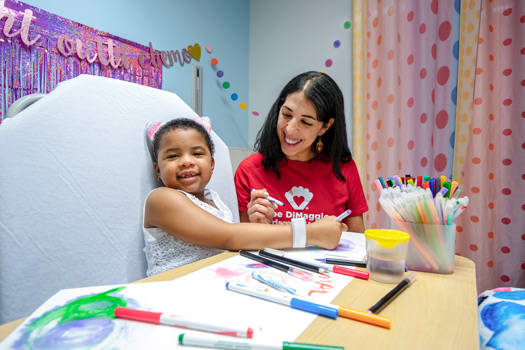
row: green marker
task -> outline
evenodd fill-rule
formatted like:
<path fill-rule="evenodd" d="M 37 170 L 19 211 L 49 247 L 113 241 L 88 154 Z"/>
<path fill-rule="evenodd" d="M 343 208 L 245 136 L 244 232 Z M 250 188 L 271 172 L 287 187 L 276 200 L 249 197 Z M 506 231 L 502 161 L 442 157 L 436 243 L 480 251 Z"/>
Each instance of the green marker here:
<path fill-rule="evenodd" d="M 446 193 L 444 197 L 445 198 L 449 198 L 451 188 L 451 184 L 453 184 L 449 181 L 445 181 L 444 183 L 443 181 L 443 187 L 447 188 L 448 191 Z"/>
<path fill-rule="evenodd" d="M 196 346 L 219 349 L 231 349 L 254 350 L 344 350 L 344 347 L 330 346 L 319 345 L 299 343 L 282 342 L 282 344 L 272 343 L 265 343 L 231 340 L 227 340 L 223 337 L 198 335 L 181 333 L 179 336 L 179 342 L 181 345 Z"/>

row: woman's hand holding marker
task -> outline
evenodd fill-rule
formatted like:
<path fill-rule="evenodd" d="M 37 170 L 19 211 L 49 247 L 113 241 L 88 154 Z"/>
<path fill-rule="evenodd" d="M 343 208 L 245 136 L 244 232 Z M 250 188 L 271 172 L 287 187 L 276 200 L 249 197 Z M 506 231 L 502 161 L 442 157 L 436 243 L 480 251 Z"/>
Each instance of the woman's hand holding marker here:
<path fill-rule="evenodd" d="M 251 194 L 251 199 L 247 206 L 248 208 L 249 222 L 256 223 L 271 224 L 273 220 L 274 215 L 274 211 L 277 207 L 276 203 L 272 202 L 273 198 L 269 199 L 269 195 L 266 189 L 256 190 L 258 189 L 252 189 Z"/>

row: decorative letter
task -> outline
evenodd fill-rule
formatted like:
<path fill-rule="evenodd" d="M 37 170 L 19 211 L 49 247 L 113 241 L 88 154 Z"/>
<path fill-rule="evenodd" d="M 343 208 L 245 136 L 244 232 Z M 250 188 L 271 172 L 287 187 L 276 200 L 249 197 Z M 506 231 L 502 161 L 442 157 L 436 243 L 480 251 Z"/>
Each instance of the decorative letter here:
<path fill-rule="evenodd" d="M 29 38 L 29 29 L 31 24 L 31 20 L 37 17 L 33 17 L 33 13 L 30 9 L 26 9 L 24 13 L 21 30 L 21 38 L 24 43 L 28 46 L 30 46 L 34 44 L 40 39 L 41 35 L 37 35 L 34 39 L 30 41 Z"/>
<path fill-rule="evenodd" d="M 162 68 L 162 63 L 161 59 L 157 53 L 155 53 L 155 50 L 154 50 L 151 42 L 149 42 L 150 53 L 151 57 L 150 64 L 154 69 L 156 64 L 158 68 Z"/>
<path fill-rule="evenodd" d="M 97 50 L 99 62 L 105 66 L 108 66 L 109 60 L 104 58 L 103 55 L 103 43 L 101 38 L 97 37 L 96 40 L 97 46 Z"/>
<path fill-rule="evenodd" d="M 108 52 L 109 62 L 113 68 L 117 69 L 120 65 L 121 64 L 120 53 L 118 50 L 118 57 L 117 61 L 113 52 L 113 43 L 112 39 L 108 39 Z"/>
<path fill-rule="evenodd" d="M 161 51 L 161 58 L 163 63 L 166 67 L 170 67 L 174 65 L 173 59 L 169 53 L 168 54 L 164 51 Z M 170 62 L 168 65 L 167 58 L 169 58 Z"/>
<path fill-rule="evenodd" d="M 144 51 L 140 51 L 138 59 L 139 59 L 139 65 L 140 65 L 142 69 L 147 69 L 150 62 L 150 61 L 145 62 L 144 59 L 147 54 L 148 53 Z"/>
<path fill-rule="evenodd" d="M 192 58 L 193 58 L 193 57 L 186 48 L 183 48 L 182 51 L 182 55 L 184 59 L 184 60 L 186 63 L 190 63 Z"/>
<path fill-rule="evenodd" d="M 73 42 L 64 34 L 60 34 L 57 41 L 57 46 L 58 50 L 63 56 L 67 57 L 72 55 L 76 52 L 75 51 L 73 47 Z"/>

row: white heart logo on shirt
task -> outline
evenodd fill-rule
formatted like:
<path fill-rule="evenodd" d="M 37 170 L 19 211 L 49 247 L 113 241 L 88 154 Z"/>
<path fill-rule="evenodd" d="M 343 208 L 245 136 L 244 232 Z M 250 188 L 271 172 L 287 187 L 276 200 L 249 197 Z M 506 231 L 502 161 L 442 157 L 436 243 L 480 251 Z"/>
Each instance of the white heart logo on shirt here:
<path fill-rule="evenodd" d="M 286 198 L 292 207 L 296 210 L 302 210 L 306 207 L 313 197 L 313 193 L 311 193 L 308 189 L 301 186 L 297 187 L 293 186 L 291 190 L 285 193 Z"/>

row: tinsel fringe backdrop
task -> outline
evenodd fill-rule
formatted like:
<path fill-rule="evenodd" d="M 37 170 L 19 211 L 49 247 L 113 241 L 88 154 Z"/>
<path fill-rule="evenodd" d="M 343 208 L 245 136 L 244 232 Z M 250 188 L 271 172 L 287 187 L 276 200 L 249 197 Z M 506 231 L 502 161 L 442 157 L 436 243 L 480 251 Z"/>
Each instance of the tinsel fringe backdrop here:
<path fill-rule="evenodd" d="M 139 64 L 138 57 L 140 52 L 144 51 L 149 60 L 149 47 L 135 43 L 52 14 L 15 0 L 5 0 L 2 13 L 3 17 L 0 23 L 0 61 L 2 65 L 0 73 L 0 86 L 1 90 L 0 107 L 0 121 L 3 117 L 8 107 L 20 97 L 34 93 L 49 93 L 62 81 L 67 80 L 82 74 L 102 76 L 131 82 L 160 89 L 162 88 L 162 67 L 149 65 L 147 69 L 143 69 Z M 126 52 L 129 65 L 129 69 L 122 67 L 114 68 L 111 64 L 103 65 L 97 57 L 92 64 L 85 59 L 81 60 L 76 53 L 68 57 L 64 56 L 58 49 L 59 35 L 64 35 L 76 46 L 77 38 L 82 44 L 81 53 L 92 59 L 97 50 L 97 38 L 103 42 L 104 60 L 107 60 L 108 42 L 109 38 L 113 43 L 114 51 Z M 32 41 L 40 34 L 40 38 L 33 44 L 28 46 L 23 40 L 20 33 L 11 37 L 5 35 L 5 26 L 8 26 L 10 15 L 12 19 L 12 27 L 8 34 L 13 34 L 21 29 L 24 16 L 27 10 L 31 10 L 34 14 L 29 27 L 28 41 Z"/>

